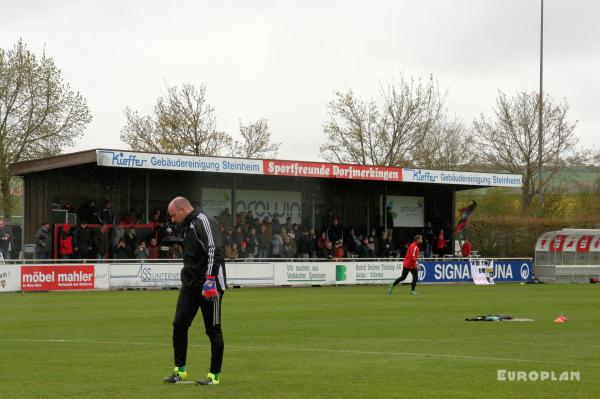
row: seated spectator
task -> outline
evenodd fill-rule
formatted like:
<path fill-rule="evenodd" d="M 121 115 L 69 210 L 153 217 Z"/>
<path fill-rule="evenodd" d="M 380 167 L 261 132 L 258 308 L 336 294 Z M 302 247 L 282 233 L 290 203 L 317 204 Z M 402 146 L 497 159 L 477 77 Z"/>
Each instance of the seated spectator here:
<path fill-rule="evenodd" d="M 114 254 L 115 259 L 130 259 L 132 258 L 132 254 L 129 248 L 125 242 L 124 238 L 120 238 L 116 246 Z"/>
<path fill-rule="evenodd" d="M 170 251 L 170 258 L 173 259 L 181 259 L 183 256 L 183 250 L 181 245 L 179 244 L 173 244 Z"/>
<path fill-rule="evenodd" d="M 139 245 L 137 246 L 134 254 L 136 259 L 145 259 L 149 258 L 149 250 L 147 246 L 146 245 L 145 241 L 141 241 Z"/>
<path fill-rule="evenodd" d="M 149 255 L 148 256 L 149 259 L 158 259 L 160 250 L 159 251 L 158 243 L 156 238 L 151 238 L 149 247 L 148 248 Z"/>
<path fill-rule="evenodd" d="M 246 241 L 242 241 L 238 250 L 238 257 L 239 259 L 252 258 L 248 252 L 248 249 Z"/>
<path fill-rule="evenodd" d="M 242 228 L 241 226 L 237 226 L 235 229 L 235 231 L 232 235 L 232 243 L 235 243 L 238 249 L 241 243 L 241 242 L 245 240 L 245 236 L 242 230 Z"/>
<path fill-rule="evenodd" d="M 339 239 L 335 244 L 332 257 L 337 260 L 340 260 L 344 258 L 344 250 L 343 243 L 342 239 Z"/>
<path fill-rule="evenodd" d="M 369 239 L 368 237 L 364 237 L 360 246 L 358 247 L 357 252 L 359 258 L 372 258 L 374 257 L 374 253 L 372 249 L 370 248 L 369 243 Z"/>
<path fill-rule="evenodd" d="M 233 260 L 238 258 L 238 250 L 237 245 L 236 243 L 232 243 L 230 244 L 225 246 L 225 258 Z"/>

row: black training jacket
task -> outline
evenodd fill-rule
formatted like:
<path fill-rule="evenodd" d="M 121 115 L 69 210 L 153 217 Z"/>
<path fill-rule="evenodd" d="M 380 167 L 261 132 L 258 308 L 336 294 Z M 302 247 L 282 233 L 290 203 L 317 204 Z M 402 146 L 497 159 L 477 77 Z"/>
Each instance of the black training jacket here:
<path fill-rule="evenodd" d="M 208 216 L 196 209 L 188 214 L 183 223 L 184 228 L 183 259 L 183 266 L 181 273 L 182 288 L 189 289 L 196 289 L 201 290 L 202 286 L 206 280 L 206 275 L 211 275 L 216 277 L 217 287 L 222 294 L 226 287 L 226 281 L 225 266 L 223 252 L 223 240 L 219 225 L 212 217 Z"/>

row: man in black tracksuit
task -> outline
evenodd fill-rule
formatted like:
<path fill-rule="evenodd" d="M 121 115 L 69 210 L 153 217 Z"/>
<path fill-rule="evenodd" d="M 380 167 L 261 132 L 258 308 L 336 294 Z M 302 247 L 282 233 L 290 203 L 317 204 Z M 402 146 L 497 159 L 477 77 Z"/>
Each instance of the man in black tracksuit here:
<path fill-rule="evenodd" d="M 173 222 L 180 224 L 184 227 L 184 238 L 183 267 L 181 271 L 181 278 L 182 284 L 177 303 L 173 328 L 173 343 L 175 367 L 172 373 L 162 381 L 174 383 L 187 379 L 186 362 L 188 339 L 188 330 L 199 309 L 201 310 L 205 327 L 205 333 L 209 337 L 211 346 L 211 356 L 210 371 L 206 379 L 197 381 L 200 385 L 210 385 L 219 384 L 219 376 L 221 369 L 224 347 L 221 325 L 221 305 L 224 291 L 226 287 L 225 278 L 225 266 L 222 248 L 223 242 L 218 222 L 193 207 L 188 200 L 182 197 L 177 197 L 169 203 L 168 212 Z"/>

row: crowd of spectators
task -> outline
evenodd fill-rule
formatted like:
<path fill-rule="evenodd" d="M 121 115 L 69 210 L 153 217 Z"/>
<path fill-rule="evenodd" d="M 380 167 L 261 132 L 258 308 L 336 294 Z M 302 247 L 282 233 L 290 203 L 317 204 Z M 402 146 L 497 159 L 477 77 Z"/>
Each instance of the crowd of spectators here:
<path fill-rule="evenodd" d="M 344 227 L 338 218 L 329 210 L 322 226 L 318 229 L 293 223 L 291 216 L 280 220 L 280 215 L 264 216 L 261 220 L 250 211 L 233 215 L 227 207 L 217 218 L 223 233 L 223 249 L 226 259 L 281 258 L 309 258 L 332 259 L 355 258 L 402 258 L 410 242 L 399 242 L 393 239 L 394 226 L 362 232 L 352 227 Z M 166 213 L 157 208 L 147 224 L 136 212 L 130 211 L 116 221 L 111 202 L 107 199 L 101 208 L 97 208 L 94 201 L 89 201 L 78 212 L 80 223 L 76 225 L 60 225 L 56 236 L 58 257 L 64 259 L 174 259 L 182 257 L 181 236 L 181 227 L 173 224 L 168 219 Z M 435 231 L 429 221 L 420 232 L 423 237 L 422 252 L 425 258 L 445 255 L 448 251 L 448 242 L 442 229 Z M 41 257 L 50 257 L 51 243 L 41 244 L 48 239 L 45 233 L 50 225 L 44 224 L 36 236 L 36 253 Z"/>

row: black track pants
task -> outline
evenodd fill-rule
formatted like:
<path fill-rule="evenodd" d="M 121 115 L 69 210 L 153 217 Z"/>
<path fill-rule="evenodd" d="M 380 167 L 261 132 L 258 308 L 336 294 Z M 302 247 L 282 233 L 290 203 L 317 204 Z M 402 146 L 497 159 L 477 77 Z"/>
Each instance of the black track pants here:
<path fill-rule="evenodd" d="M 221 369 L 224 350 L 224 343 L 221 328 L 221 306 L 223 297 L 222 295 L 214 301 L 208 301 L 201 294 L 200 290 L 192 292 L 182 288 L 179 293 L 173 325 L 173 336 L 174 362 L 177 367 L 186 365 L 188 341 L 188 331 L 199 309 L 201 310 L 205 328 L 205 333 L 209 337 L 211 345 L 211 357 L 210 372 L 214 374 L 220 373 Z"/>

